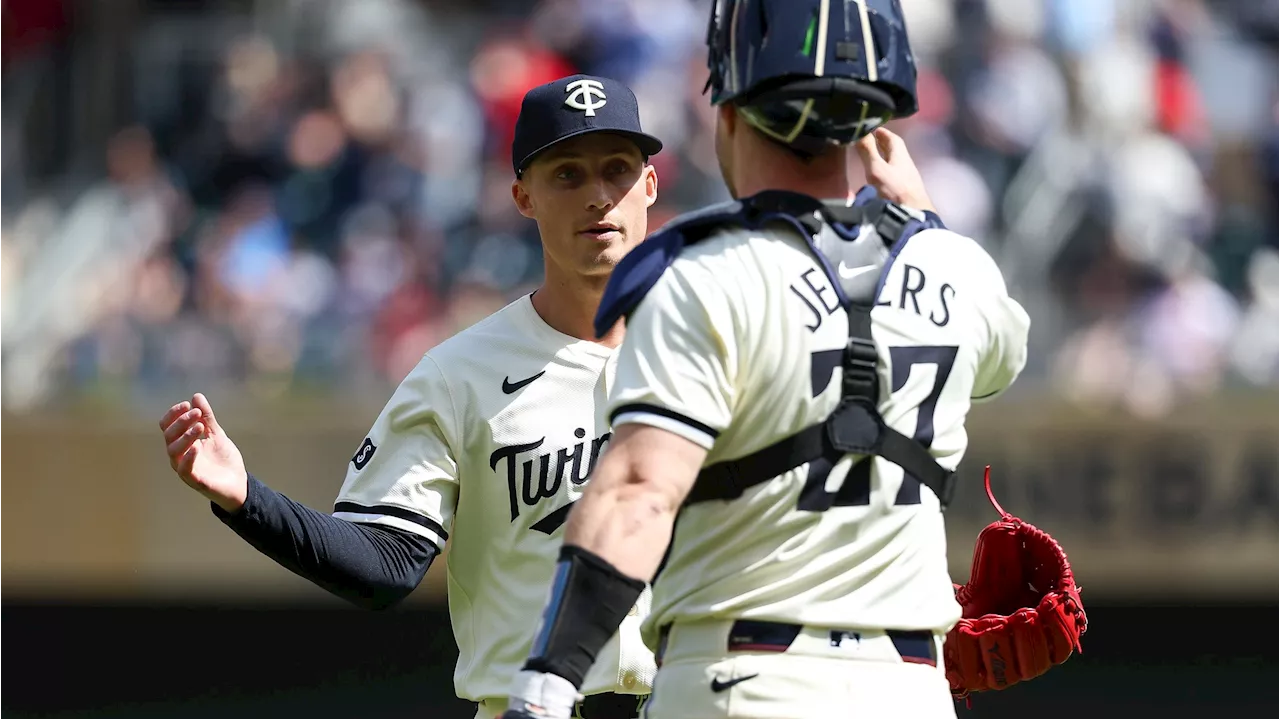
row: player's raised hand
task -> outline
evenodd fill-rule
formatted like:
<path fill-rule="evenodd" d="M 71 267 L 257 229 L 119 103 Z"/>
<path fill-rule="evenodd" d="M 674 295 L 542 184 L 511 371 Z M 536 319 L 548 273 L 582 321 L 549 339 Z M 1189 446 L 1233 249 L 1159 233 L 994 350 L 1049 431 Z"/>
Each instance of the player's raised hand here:
<path fill-rule="evenodd" d="M 863 165 L 867 183 L 875 187 L 881 197 L 910 208 L 937 212 L 924 186 L 923 180 L 908 151 L 902 138 L 886 128 L 881 127 L 857 142 L 855 146 Z"/>
<path fill-rule="evenodd" d="M 241 453 L 219 425 L 204 394 L 196 393 L 191 400 L 175 404 L 162 417 L 159 424 L 164 436 L 171 467 L 185 483 L 225 510 L 231 512 L 237 511 L 244 503 L 247 495 L 247 473 Z"/>

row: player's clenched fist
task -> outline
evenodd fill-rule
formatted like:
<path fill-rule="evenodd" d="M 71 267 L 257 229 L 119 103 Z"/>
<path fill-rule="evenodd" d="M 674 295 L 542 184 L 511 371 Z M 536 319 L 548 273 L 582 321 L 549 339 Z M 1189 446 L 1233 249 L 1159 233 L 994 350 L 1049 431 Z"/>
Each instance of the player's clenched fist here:
<path fill-rule="evenodd" d="M 247 493 L 247 473 L 241 453 L 219 425 L 204 394 L 196 393 L 191 400 L 175 404 L 162 417 L 159 424 L 164 436 L 171 467 L 185 483 L 228 512 L 235 512 L 244 504 Z"/>

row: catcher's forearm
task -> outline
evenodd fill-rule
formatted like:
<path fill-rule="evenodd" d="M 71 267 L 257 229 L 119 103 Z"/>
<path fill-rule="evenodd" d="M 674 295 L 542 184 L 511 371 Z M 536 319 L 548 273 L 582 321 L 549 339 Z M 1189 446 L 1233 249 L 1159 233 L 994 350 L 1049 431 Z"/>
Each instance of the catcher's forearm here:
<path fill-rule="evenodd" d="M 567 525 L 564 542 L 566 546 L 577 546 L 594 553 L 613 565 L 624 575 L 647 582 L 653 579 L 670 543 L 676 511 L 664 495 L 643 483 L 619 479 L 615 481 L 608 475 L 608 470 L 627 471 L 624 467 L 605 466 L 602 460 L 602 467 L 591 480 L 600 484 L 586 492 L 575 507 Z"/>
<path fill-rule="evenodd" d="M 661 565 L 671 541 L 675 519 L 683 502 L 693 485 L 707 451 L 690 441 L 658 428 L 637 424 L 624 424 L 616 429 L 608 452 L 603 455 L 582 497 L 568 519 L 565 530 L 565 545 L 575 545 L 596 554 L 626 576 L 647 582 L 652 580 Z"/>
<path fill-rule="evenodd" d="M 646 579 L 651 579 L 669 539 L 670 523 L 639 507 L 649 504 L 610 474 L 619 470 L 616 453 L 607 453 L 585 494 L 572 511 L 553 582 L 553 592 L 524 670 L 554 674 L 568 680 L 575 689 L 581 687 L 587 673 L 599 653 L 643 591 Z M 658 553 L 649 561 L 654 549 Z"/>
<path fill-rule="evenodd" d="M 696 456 L 683 446 L 684 454 L 671 455 L 652 445 L 664 441 L 694 445 L 657 429 L 625 424 L 617 430 L 610 450 L 605 453 L 586 490 L 570 516 L 550 598 L 525 670 L 553 674 L 579 688 L 600 650 L 617 629 L 659 567 L 669 545 L 674 518 L 705 451 L 696 447 Z"/>
<path fill-rule="evenodd" d="M 273 490 L 249 475 L 247 500 L 238 512 L 229 513 L 215 505 L 211 505 L 215 515 L 252 546 L 286 568 L 338 596 L 364 608 L 381 609 L 394 605 L 417 587 L 437 552 L 436 546 L 425 537 L 391 527 L 350 522 L 307 507 Z"/>

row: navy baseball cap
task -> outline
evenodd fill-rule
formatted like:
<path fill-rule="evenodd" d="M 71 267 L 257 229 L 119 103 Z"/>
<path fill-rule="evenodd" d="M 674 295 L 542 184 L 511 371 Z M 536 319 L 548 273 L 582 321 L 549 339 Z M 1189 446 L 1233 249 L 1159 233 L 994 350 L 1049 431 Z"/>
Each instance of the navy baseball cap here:
<path fill-rule="evenodd" d="M 631 90 L 621 82 L 602 77 L 579 74 L 559 79 L 529 90 L 524 97 L 516 125 L 512 148 L 513 167 L 517 178 L 537 155 L 563 140 L 595 132 L 606 132 L 624 136 L 632 140 L 647 158 L 656 154 L 664 147 L 659 140 L 641 129 L 637 100 Z"/>

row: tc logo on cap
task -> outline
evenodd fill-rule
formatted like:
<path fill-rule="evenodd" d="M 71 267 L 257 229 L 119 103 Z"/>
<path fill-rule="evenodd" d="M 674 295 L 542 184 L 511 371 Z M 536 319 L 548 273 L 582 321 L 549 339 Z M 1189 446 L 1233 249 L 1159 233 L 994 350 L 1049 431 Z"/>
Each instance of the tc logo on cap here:
<path fill-rule="evenodd" d="M 568 84 L 565 89 L 565 93 L 570 93 L 564 104 L 574 109 L 584 111 L 586 116 L 595 116 L 595 110 L 604 107 L 607 102 L 602 83 L 592 79 L 580 79 Z"/>

